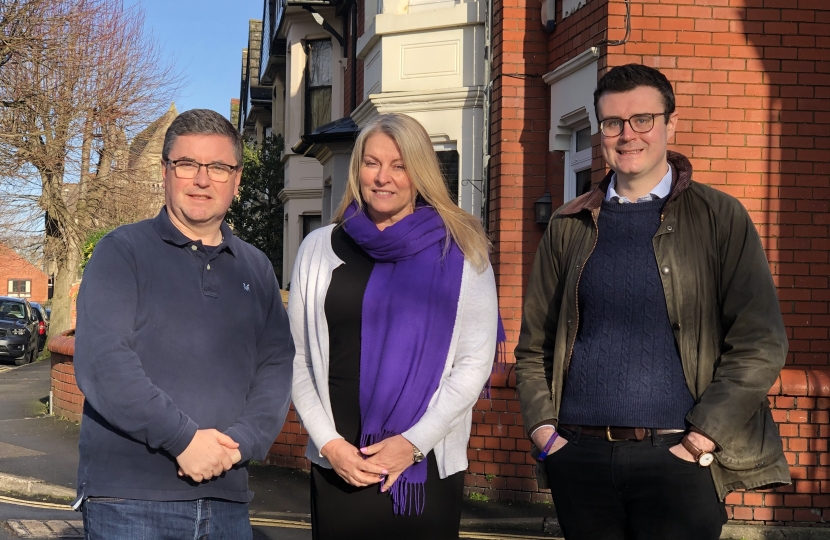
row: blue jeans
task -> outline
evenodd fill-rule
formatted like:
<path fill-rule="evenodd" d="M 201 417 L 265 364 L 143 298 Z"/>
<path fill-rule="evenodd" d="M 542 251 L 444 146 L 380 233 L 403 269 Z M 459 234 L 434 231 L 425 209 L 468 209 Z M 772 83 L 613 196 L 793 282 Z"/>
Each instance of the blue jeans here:
<path fill-rule="evenodd" d="M 214 499 L 202 499 L 190 501 L 153 501 L 98 497 L 90 497 L 85 500 L 82 508 L 86 540 L 253 540 L 249 516 L 248 504 Z"/>

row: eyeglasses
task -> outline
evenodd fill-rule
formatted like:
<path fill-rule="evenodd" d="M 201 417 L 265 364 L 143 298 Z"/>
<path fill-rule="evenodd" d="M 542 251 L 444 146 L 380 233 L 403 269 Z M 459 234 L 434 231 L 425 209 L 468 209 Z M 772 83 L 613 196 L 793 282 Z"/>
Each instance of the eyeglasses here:
<path fill-rule="evenodd" d="M 647 113 L 635 115 L 627 119 L 617 118 L 606 118 L 600 122 L 600 129 L 603 135 L 607 137 L 614 137 L 618 136 L 623 132 L 626 121 L 635 133 L 646 133 L 652 130 L 654 126 L 654 118 L 660 116 L 666 116 L 667 122 L 669 113 L 661 112 L 663 113 Z"/>
<path fill-rule="evenodd" d="M 194 179 L 198 174 L 201 167 L 206 167 L 208 177 L 211 181 L 223 183 L 228 181 L 233 173 L 239 169 L 239 165 L 235 166 L 219 163 L 204 164 L 191 160 L 182 159 L 173 161 L 165 160 L 166 164 L 172 167 L 174 173 L 178 178 L 185 179 Z"/>

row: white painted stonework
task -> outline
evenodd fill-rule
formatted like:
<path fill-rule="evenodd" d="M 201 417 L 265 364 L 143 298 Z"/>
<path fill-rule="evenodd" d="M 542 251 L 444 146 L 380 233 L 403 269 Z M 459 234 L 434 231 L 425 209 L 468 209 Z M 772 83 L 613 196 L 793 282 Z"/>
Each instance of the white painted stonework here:
<path fill-rule="evenodd" d="M 574 126 L 582 123 L 587 119 L 590 123 L 592 133 L 598 132 L 598 125 L 593 106 L 593 93 L 597 84 L 597 67 L 598 49 L 592 47 L 542 77 L 551 88 L 551 129 L 549 135 L 549 151 L 570 151 L 570 141 Z"/>
<path fill-rule="evenodd" d="M 350 116 L 361 127 L 379 113 L 399 112 L 411 115 L 423 124 L 438 150 L 454 148 L 459 152 L 459 205 L 472 214 L 480 216 L 482 201 L 482 183 L 484 76 L 484 4 L 480 2 L 458 2 L 454 0 L 368 0 L 366 6 L 366 32 L 358 39 L 357 56 L 364 60 L 364 101 Z M 381 13 L 372 12 L 379 7 Z"/>
<path fill-rule="evenodd" d="M 576 153 L 575 133 L 589 126 L 592 134 L 598 132 L 598 124 L 593 105 L 593 95 L 597 82 L 597 62 L 599 51 L 593 46 L 542 77 L 550 85 L 551 113 L 551 128 L 549 134 L 549 151 L 563 151 L 565 155 L 564 187 L 563 200 L 568 201 L 576 197 L 576 171 L 590 168 L 591 150 L 587 149 Z"/>
<path fill-rule="evenodd" d="M 292 153 L 284 157 L 285 169 L 285 187 L 280 194 L 280 198 L 284 203 L 285 220 L 284 227 L 283 262 L 283 274 L 285 280 L 291 275 L 295 257 L 302 239 L 302 216 L 309 214 L 321 214 L 322 210 L 323 180 L 323 167 L 317 160 Z"/>
<path fill-rule="evenodd" d="M 284 124 L 284 134 L 285 146 L 283 155 L 285 187 L 280 194 L 285 210 L 283 261 L 283 279 L 289 279 L 297 251 L 302 240 L 304 215 L 320 215 L 322 211 L 323 183 L 323 167 L 316 159 L 294 154 L 291 149 L 304 133 L 306 55 L 302 44 L 308 40 L 330 39 L 332 44 L 332 121 L 343 117 L 344 69 L 344 52 L 338 42 L 303 9 L 291 7 L 286 13 L 282 33 L 286 40 L 286 60 L 285 101 L 280 103 L 275 102 L 275 107 L 280 105 Z M 342 21 L 335 16 L 333 9 L 320 7 L 316 9 L 334 29 L 342 28 Z"/>

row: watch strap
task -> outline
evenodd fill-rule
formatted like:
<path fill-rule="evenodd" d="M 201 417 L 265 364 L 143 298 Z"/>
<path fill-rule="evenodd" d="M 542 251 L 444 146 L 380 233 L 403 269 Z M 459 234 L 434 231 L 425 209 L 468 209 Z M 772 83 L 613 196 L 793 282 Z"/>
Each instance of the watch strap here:
<path fill-rule="evenodd" d="M 688 437 L 684 436 L 681 440 L 682 445 L 693 457 L 695 462 L 699 463 L 701 456 L 707 452 L 697 447 L 690 441 Z"/>

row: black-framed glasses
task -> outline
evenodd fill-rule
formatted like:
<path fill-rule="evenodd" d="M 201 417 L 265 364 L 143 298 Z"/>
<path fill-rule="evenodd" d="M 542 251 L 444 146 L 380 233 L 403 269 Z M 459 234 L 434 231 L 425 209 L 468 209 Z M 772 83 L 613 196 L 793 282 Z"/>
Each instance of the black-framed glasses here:
<path fill-rule="evenodd" d="M 652 130 L 654 126 L 654 118 L 661 116 L 665 116 L 668 122 L 669 113 L 665 112 L 659 113 L 646 113 L 634 115 L 627 119 L 611 117 L 600 121 L 600 129 L 603 135 L 607 137 L 615 137 L 620 135 L 624 129 L 625 123 L 628 123 L 634 132 L 639 133 L 646 133 Z"/>
<path fill-rule="evenodd" d="M 233 173 L 239 169 L 239 165 L 234 166 L 221 163 L 215 163 L 205 164 L 187 159 L 182 159 L 178 160 L 165 160 L 165 164 L 171 166 L 175 175 L 179 178 L 184 179 L 194 179 L 198 174 L 201 167 L 205 167 L 210 181 L 223 183 L 228 181 L 231 177 Z"/>

